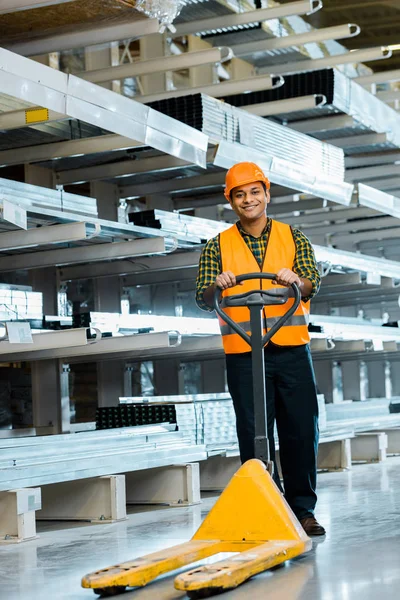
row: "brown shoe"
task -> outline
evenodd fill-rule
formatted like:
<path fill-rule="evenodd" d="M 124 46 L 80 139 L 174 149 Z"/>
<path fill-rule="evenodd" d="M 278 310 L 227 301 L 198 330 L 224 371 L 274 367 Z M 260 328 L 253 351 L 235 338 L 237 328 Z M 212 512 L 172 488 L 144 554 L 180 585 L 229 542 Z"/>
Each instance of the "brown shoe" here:
<path fill-rule="evenodd" d="M 326 534 L 324 527 L 320 525 L 317 521 L 314 516 L 310 515 L 300 519 L 300 523 L 304 530 L 308 536 L 321 536 Z"/>

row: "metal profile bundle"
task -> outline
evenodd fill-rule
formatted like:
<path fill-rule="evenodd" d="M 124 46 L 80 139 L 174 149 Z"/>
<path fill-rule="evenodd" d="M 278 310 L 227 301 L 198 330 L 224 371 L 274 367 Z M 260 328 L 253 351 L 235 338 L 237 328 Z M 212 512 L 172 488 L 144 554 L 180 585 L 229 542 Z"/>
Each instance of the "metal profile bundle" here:
<path fill-rule="evenodd" d="M 238 444 L 236 428 L 236 418 L 230 393 L 212 393 L 208 394 L 178 395 L 145 397 L 123 397 L 119 399 L 120 406 L 135 408 L 157 406 L 173 407 L 176 413 L 176 424 L 180 432 L 194 443 L 205 446 L 209 455 L 220 451 L 237 450 Z M 320 416 L 320 428 L 325 429 L 326 425 L 324 396 L 319 394 Z"/>
<path fill-rule="evenodd" d="M 206 455 L 204 446 L 194 444 L 180 432 L 171 430 L 169 426 L 144 426 L 142 427 L 104 431 L 95 431 L 61 435 L 41 436 L 29 438 L 0 439 L 1 456 L 0 463 L 0 491 L 23 487 L 28 487 L 113 474 L 200 460 L 204 460 Z"/>
<path fill-rule="evenodd" d="M 170 405 L 143 404 L 138 406 L 131 405 L 123 406 L 113 406 L 96 408 L 96 429 L 98 430 L 127 427 L 136 427 L 146 425 L 167 424 L 172 424 L 176 423 L 176 412 L 174 406 Z"/>
<path fill-rule="evenodd" d="M 213 141 L 220 144 L 213 164 L 225 168 L 230 168 L 235 162 L 252 160 L 260 165 L 268 175 L 272 182 L 305 192 L 314 194 L 344 204 L 350 204 L 353 188 L 351 184 L 344 182 L 344 151 L 273 122 L 238 109 L 226 103 L 202 94 L 195 94 L 184 99 L 180 98 L 161 101 L 156 104 L 158 110 L 201 130 Z"/>
<path fill-rule="evenodd" d="M 42 347 L 29 344 L 15 344 L 11 345 L 7 342 L 0 342 L 2 353 L 7 356 L 7 361 L 36 360 L 59 358 L 64 359 L 68 358 L 70 363 L 75 362 L 95 362 L 101 360 L 106 356 L 116 358 L 142 359 L 146 353 L 151 356 L 161 350 L 164 355 L 167 349 L 171 350 L 181 343 L 181 336 L 176 332 L 154 332 L 143 334 L 123 335 L 119 334 L 111 337 L 101 337 L 100 333 L 96 331 L 96 339 L 87 339 L 86 328 L 70 329 L 40 333 L 34 336 L 34 341 L 43 342 Z M 81 336 L 81 331 L 84 335 L 84 340 L 80 340 L 79 343 L 69 343 L 75 334 Z M 51 347 L 47 343 L 50 339 Z"/>
<path fill-rule="evenodd" d="M 0 86 L 3 94 L 29 102 L 34 106 L 43 107 L 58 113 L 63 117 L 76 119 L 100 128 L 123 136 L 203 167 L 206 167 L 207 136 L 169 118 L 142 104 L 116 93 L 72 75 L 68 75 L 4 49 L 0 49 Z"/>
<path fill-rule="evenodd" d="M 117 313 L 90 313 L 91 326 L 102 332 L 106 332 L 131 334 L 138 331 L 151 330 L 155 332 L 176 331 L 183 336 L 205 336 L 220 335 L 219 325 L 216 319 L 201 317 L 181 317 L 147 314 L 139 314 L 121 315 Z M 339 317 L 316 314 L 312 314 L 309 319 L 309 327 L 311 338 L 329 340 L 375 340 L 380 350 L 379 344 L 393 341 L 400 344 L 400 329 L 396 326 L 385 326 L 382 319 L 367 319 Z"/>
<path fill-rule="evenodd" d="M 169 233 L 178 239 L 182 237 L 188 240 L 192 240 L 198 243 L 204 242 L 227 228 L 226 223 L 188 216 L 181 213 L 177 213 L 155 209 L 144 211 L 129 213 L 129 219 L 137 226 L 147 227 L 160 229 L 166 233 Z"/>
<path fill-rule="evenodd" d="M 97 202 L 95 198 L 69 193 L 62 190 L 57 190 L 15 181 L 0 178 L 0 202 L 6 200 L 19 206 L 25 210 L 34 209 L 47 209 L 59 211 L 63 213 L 70 213 L 94 217 L 97 217 Z"/>
<path fill-rule="evenodd" d="M 6 289 L 5 284 L 0 285 L 0 320 L 4 321 L 20 319 L 41 319 L 43 314 L 43 294 L 40 292 L 34 292 L 30 290 L 12 289 Z"/>
<path fill-rule="evenodd" d="M 372 151 L 378 144 L 380 150 L 400 147 L 400 115 L 374 95 L 336 69 L 325 69 L 311 72 L 285 75 L 285 84 L 277 89 L 257 91 L 246 94 L 237 94 L 226 99 L 231 105 L 242 108 L 267 103 L 318 95 L 325 98 L 325 102 L 302 113 L 286 111 L 283 103 L 281 114 L 275 111 L 272 118 L 278 122 L 288 123 L 298 130 L 324 140 L 336 139 L 340 144 L 340 138 L 349 136 L 354 138 L 345 149 L 346 154 Z M 376 138 L 376 143 L 371 142 L 368 146 L 369 139 L 356 138 L 367 132 L 386 133 L 386 139 Z M 347 124 L 337 118 L 338 127 L 335 127 L 335 119 L 317 121 L 320 117 L 343 114 L 350 116 Z"/>
<path fill-rule="evenodd" d="M 175 423 L 182 434 L 196 444 L 205 445 L 208 451 L 212 447 L 224 448 L 228 446 L 237 446 L 236 422 L 230 393 L 214 393 L 211 394 L 177 395 L 169 396 L 157 396 L 145 398 L 137 397 L 123 397 L 119 399 L 120 407 L 130 407 L 150 413 L 152 407 L 168 407 L 173 408 L 175 415 Z"/>

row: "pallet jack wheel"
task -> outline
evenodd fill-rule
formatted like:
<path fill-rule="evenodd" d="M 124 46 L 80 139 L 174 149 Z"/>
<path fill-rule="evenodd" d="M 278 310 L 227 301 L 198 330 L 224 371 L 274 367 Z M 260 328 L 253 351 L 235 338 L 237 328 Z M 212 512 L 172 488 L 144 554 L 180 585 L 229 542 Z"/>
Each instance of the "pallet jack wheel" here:
<path fill-rule="evenodd" d="M 95 594 L 100 596 L 103 597 L 108 597 L 115 596 L 122 593 L 126 591 L 126 586 L 111 586 L 113 587 L 101 588 L 97 588 L 93 590 Z"/>

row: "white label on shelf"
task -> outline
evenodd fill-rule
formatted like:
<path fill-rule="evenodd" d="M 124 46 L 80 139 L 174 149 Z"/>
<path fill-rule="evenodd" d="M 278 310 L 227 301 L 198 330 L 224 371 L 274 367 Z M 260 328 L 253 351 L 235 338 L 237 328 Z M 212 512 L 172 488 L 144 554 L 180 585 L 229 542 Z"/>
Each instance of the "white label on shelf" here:
<path fill-rule="evenodd" d="M 6 325 L 7 329 L 8 339 L 10 343 L 18 343 L 22 344 L 27 343 L 33 343 L 32 335 L 30 325 L 30 323 L 26 322 L 7 322 Z"/>
<path fill-rule="evenodd" d="M 19 206 L 10 202 L 3 198 L 3 219 L 12 223 L 23 229 L 27 230 L 27 215 L 26 210 Z"/>

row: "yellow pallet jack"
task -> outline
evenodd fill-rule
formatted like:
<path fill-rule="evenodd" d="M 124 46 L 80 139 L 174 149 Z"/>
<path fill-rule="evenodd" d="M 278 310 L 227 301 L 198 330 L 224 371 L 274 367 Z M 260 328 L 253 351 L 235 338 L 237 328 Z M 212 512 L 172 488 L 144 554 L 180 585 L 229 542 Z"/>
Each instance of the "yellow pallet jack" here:
<path fill-rule="evenodd" d="M 190 541 L 134 560 L 112 566 L 87 575 L 82 580 L 82 587 L 90 588 L 103 597 L 115 595 L 125 591 L 126 587 L 142 587 L 161 575 L 219 553 L 236 553 L 235 555 L 213 564 L 198 567 L 177 576 L 174 583 L 176 589 L 184 591 L 192 599 L 203 598 L 235 588 L 253 576 L 274 566 L 306 552 L 311 549 L 312 543 L 272 479 L 273 465 L 271 461 L 268 442 L 264 359 L 263 348 L 276 332 L 295 312 L 300 302 L 300 291 L 294 283 L 292 289 L 278 288 L 271 290 L 257 290 L 224 298 L 222 306 L 245 306 L 249 307 L 251 336 L 220 309 L 221 290 L 217 288 L 214 299 L 215 310 L 232 329 L 248 342 L 252 349 L 253 390 L 255 422 L 255 458 L 246 462 L 233 477 L 200 527 Z M 269 305 L 286 303 L 293 289 L 294 301 L 289 309 L 263 337 L 263 308 Z M 254 273 L 237 276 L 237 283 L 246 280 L 275 279 L 276 275 L 267 273 Z"/>

